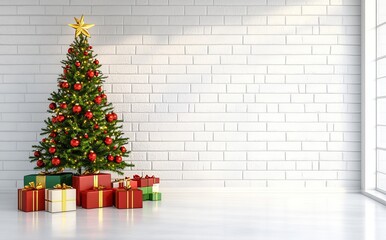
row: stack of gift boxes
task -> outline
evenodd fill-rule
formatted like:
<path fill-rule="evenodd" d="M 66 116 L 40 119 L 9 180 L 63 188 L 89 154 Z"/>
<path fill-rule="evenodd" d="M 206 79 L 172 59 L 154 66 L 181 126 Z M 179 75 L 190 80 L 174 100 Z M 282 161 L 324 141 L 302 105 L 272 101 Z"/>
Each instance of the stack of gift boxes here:
<path fill-rule="evenodd" d="M 161 200 L 161 194 L 159 191 L 159 185 L 160 179 L 156 177 L 134 175 L 132 179 L 128 177 L 111 181 L 111 175 L 106 173 L 83 175 L 74 175 L 71 173 L 61 173 L 48 175 L 34 174 L 25 176 L 24 181 L 25 187 L 22 189 L 18 189 L 18 209 L 27 212 L 45 210 L 49 212 L 63 212 L 76 210 L 76 205 L 88 209 L 114 206 L 119 209 L 142 208 L 142 202 L 148 200 L 153 201 L 157 201 Z"/>

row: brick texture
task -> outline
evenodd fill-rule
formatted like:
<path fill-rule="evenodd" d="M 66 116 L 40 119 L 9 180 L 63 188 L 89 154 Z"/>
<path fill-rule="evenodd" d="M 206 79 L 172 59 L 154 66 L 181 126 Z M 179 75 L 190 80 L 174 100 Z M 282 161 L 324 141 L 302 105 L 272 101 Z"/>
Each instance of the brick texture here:
<path fill-rule="evenodd" d="M 33 1 L 15 0 L 3 2 L 0 13 L 0 189 L 13 188 L 21 184 L 22 175 L 32 172 L 33 166 L 28 162 L 31 146 L 37 142 L 46 112 L 50 92 L 56 88 L 56 78 L 61 71 L 60 64 L 73 38 L 73 30 L 65 25 L 72 22 L 74 16 L 85 14 L 86 22 L 97 24 L 90 31 L 92 36 L 90 40 L 103 66 L 102 70 L 108 77 L 105 87 L 120 116 L 124 121 L 124 130 L 131 141 L 129 147 L 133 152 L 128 160 L 138 165 L 132 170 L 127 170 L 127 174 L 138 173 L 159 175 L 166 187 L 231 187 L 325 189 L 337 188 L 358 190 L 360 186 L 359 161 L 360 137 L 360 1 L 296 0 L 279 1 L 261 0 L 232 1 L 228 0 L 153 1 L 143 0 L 85 1 L 74 0 L 58 1 Z"/>

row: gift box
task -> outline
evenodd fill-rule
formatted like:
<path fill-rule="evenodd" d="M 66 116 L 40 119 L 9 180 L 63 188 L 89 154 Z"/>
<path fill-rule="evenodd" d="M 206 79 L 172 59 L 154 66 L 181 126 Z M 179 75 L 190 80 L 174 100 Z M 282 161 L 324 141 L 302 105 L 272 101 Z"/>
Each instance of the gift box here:
<path fill-rule="evenodd" d="M 76 189 L 73 188 L 65 184 L 61 185 L 59 184 L 55 186 L 54 185 L 54 189 L 46 189 L 45 192 L 45 210 L 49 212 L 61 212 L 72 211 L 76 210 Z"/>
<path fill-rule="evenodd" d="M 111 188 L 124 188 L 124 185 L 125 179 L 115 179 L 115 180 L 111 182 Z"/>
<path fill-rule="evenodd" d="M 129 178 L 131 177 L 125 177 L 126 186 L 129 187 L 129 185 L 131 189 L 137 189 L 138 187 L 137 181 L 133 181 L 133 180 Z"/>
<path fill-rule="evenodd" d="M 45 210 L 44 197 L 45 199 L 45 190 L 42 186 L 42 184 L 39 184 L 35 186 L 35 182 L 31 182 L 22 189 L 18 189 L 18 209 L 25 212 L 40 211 Z"/>
<path fill-rule="evenodd" d="M 49 174 L 45 175 L 41 174 L 32 174 L 24 176 L 24 185 L 28 185 L 30 182 L 34 182 L 35 185 L 40 184 L 38 183 L 42 184 L 43 188 L 52 188 L 56 185 L 59 184 L 63 184 L 63 183 L 69 186 L 73 185 L 72 184 L 72 178 L 73 174 L 71 173 L 61 173 L 57 174 Z"/>
<path fill-rule="evenodd" d="M 72 177 L 73 185 L 72 185 L 76 190 L 76 202 L 77 206 L 82 204 L 81 197 L 82 197 L 81 192 L 102 186 L 106 188 L 111 188 L 111 174 L 103 173 L 99 173 L 101 174 L 80 175 L 76 175 Z"/>
<path fill-rule="evenodd" d="M 144 200 L 142 201 L 146 201 L 150 200 L 150 197 L 151 193 L 147 193 L 149 194 L 143 194 L 142 199 Z"/>
<path fill-rule="evenodd" d="M 153 184 L 152 188 L 152 192 L 160 192 L 159 184 L 160 185 L 158 182 L 157 184 Z"/>
<path fill-rule="evenodd" d="M 82 195 L 81 200 L 82 198 L 82 207 L 88 209 L 96 208 L 109 207 L 113 205 L 113 190 L 111 189 L 95 188 L 95 189 L 83 191 L 81 194 Z"/>
<path fill-rule="evenodd" d="M 134 175 L 132 181 L 133 181 L 137 182 L 137 186 L 140 187 L 150 187 L 154 185 L 152 184 L 156 184 L 160 182 L 160 179 L 153 176 L 151 177 L 150 178 L 147 174 L 145 177 L 141 177 L 138 175 Z"/>
<path fill-rule="evenodd" d="M 141 188 L 137 188 L 141 190 L 143 194 L 149 194 L 153 192 L 152 187 L 139 187 Z"/>
<path fill-rule="evenodd" d="M 154 175 L 150 177 L 147 175 L 145 177 L 148 181 L 148 186 L 153 186 L 155 184 L 159 184 L 160 182 L 160 178 L 155 177 Z"/>
<path fill-rule="evenodd" d="M 161 193 L 159 192 L 154 192 L 151 194 L 149 194 L 150 198 L 149 200 L 154 201 L 160 201 L 161 199 Z"/>
<path fill-rule="evenodd" d="M 119 188 L 115 190 L 114 191 L 114 198 L 115 198 L 114 202 L 114 206 L 119 209 L 138 208 L 142 208 L 142 200 L 143 202 L 142 195 L 142 191 L 138 189 L 123 188 Z"/>

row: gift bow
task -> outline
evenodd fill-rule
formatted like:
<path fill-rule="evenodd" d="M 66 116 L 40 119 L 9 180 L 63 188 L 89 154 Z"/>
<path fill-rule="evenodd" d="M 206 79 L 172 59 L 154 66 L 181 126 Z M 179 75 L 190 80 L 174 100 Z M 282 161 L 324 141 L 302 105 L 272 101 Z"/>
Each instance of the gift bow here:
<path fill-rule="evenodd" d="M 24 190 L 38 190 L 43 188 L 43 187 L 41 183 L 38 183 L 35 187 L 35 183 L 33 182 L 29 182 L 29 185 L 25 185 L 23 189 Z"/>
<path fill-rule="evenodd" d="M 134 175 L 133 178 L 136 180 L 138 180 L 142 178 L 138 175 Z"/>
<path fill-rule="evenodd" d="M 105 189 L 105 186 L 101 185 L 97 186 L 99 187 L 94 187 L 93 190 L 99 190 L 97 191 Z"/>
<path fill-rule="evenodd" d="M 66 185 L 64 182 L 61 186 L 61 184 L 57 184 L 53 187 L 56 189 L 70 189 L 73 187 Z"/>

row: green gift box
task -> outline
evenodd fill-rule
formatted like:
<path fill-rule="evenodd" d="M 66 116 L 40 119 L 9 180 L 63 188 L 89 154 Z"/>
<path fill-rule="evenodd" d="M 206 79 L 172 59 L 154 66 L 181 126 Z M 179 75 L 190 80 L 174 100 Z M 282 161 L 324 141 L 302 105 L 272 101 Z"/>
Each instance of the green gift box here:
<path fill-rule="evenodd" d="M 138 189 L 142 190 L 143 195 L 152 193 L 152 187 L 139 187 Z"/>
<path fill-rule="evenodd" d="M 150 195 L 150 200 L 153 201 L 160 201 L 161 199 L 161 193 L 157 192 L 154 192 L 148 195 Z"/>
<path fill-rule="evenodd" d="M 145 201 L 151 200 L 150 199 L 151 194 L 143 194 L 142 200 Z"/>
<path fill-rule="evenodd" d="M 48 175 L 38 174 L 32 174 L 24 176 L 24 185 L 29 185 L 30 182 L 34 182 L 36 184 L 42 183 L 43 188 L 53 188 L 55 185 L 64 183 L 69 186 L 72 186 L 72 178 L 73 174 L 71 173 L 61 173 L 57 174 Z"/>

